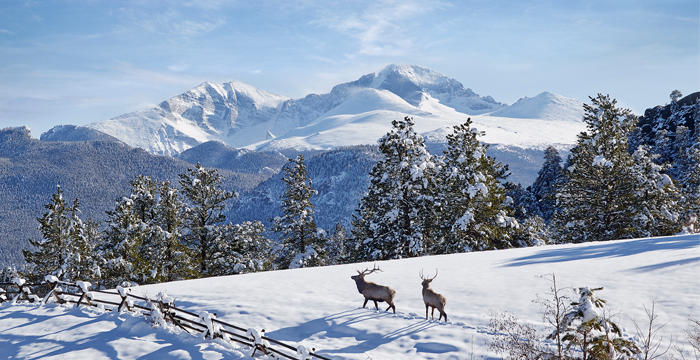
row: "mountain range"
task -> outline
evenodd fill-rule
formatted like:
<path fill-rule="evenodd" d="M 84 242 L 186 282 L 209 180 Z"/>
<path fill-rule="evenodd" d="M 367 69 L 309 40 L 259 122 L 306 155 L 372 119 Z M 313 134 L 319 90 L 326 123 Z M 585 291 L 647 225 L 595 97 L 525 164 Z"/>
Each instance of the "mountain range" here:
<path fill-rule="evenodd" d="M 508 106 L 489 96 L 481 96 L 458 81 L 432 70 L 412 65 L 389 65 L 379 72 L 367 74 L 354 81 L 338 84 L 325 94 L 310 94 L 300 99 L 292 99 L 261 90 L 241 82 L 216 83 L 206 82 L 182 94 L 169 99 L 152 108 L 125 114 L 109 120 L 93 123 L 89 127 L 157 155 L 174 155 L 209 141 L 218 141 L 231 147 L 255 150 L 326 150 L 341 146 L 372 144 L 388 130 L 392 120 L 410 116 L 414 117 L 417 130 L 439 142 L 451 128 L 471 116 L 476 127 L 486 132 L 483 141 L 494 144 L 541 149 L 548 145 L 566 146 L 574 143 L 576 134 L 584 128 L 581 121 L 582 105 L 579 101 L 547 92 L 531 98 L 525 97 Z"/>

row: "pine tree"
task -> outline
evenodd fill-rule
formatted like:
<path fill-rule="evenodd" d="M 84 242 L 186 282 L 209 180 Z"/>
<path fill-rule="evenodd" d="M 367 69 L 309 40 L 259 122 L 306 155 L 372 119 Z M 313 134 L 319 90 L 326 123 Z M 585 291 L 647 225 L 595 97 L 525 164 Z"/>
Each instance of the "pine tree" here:
<path fill-rule="evenodd" d="M 700 232 L 700 135 L 697 142 L 686 150 L 688 162 L 685 174 L 681 179 L 683 197 L 681 203 L 684 212 L 683 217 L 683 223 L 687 231 L 692 232 Z"/>
<path fill-rule="evenodd" d="M 84 223 L 79 216 L 78 202 L 76 198 L 71 214 L 71 220 L 72 224 L 70 240 L 67 246 L 67 251 L 68 255 L 63 266 L 64 280 L 69 281 L 89 281 L 95 283 L 100 279 L 101 274 L 100 267 L 101 259 L 95 250 L 101 240 L 101 235 L 99 231 L 99 224 L 91 220 Z"/>
<path fill-rule="evenodd" d="M 115 209 L 107 212 L 108 217 L 104 240 L 99 249 L 101 256 L 104 260 L 103 269 L 103 278 L 106 286 L 111 287 L 118 285 L 125 281 L 140 283 L 150 281 L 153 268 L 148 255 L 151 250 L 149 242 L 150 232 L 149 224 L 155 216 L 156 190 L 156 184 L 150 177 L 140 176 L 131 181 L 131 194 L 116 201 Z"/>
<path fill-rule="evenodd" d="M 402 120 L 392 122 L 392 130 L 379 140 L 379 148 L 385 158 L 376 163 L 370 173 L 370 185 L 367 193 L 360 202 L 354 222 L 353 236 L 356 240 L 354 257 L 362 260 L 377 259 L 394 259 L 427 254 L 437 233 L 436 207 L 440 205 L 434 203 L 436 188 L 436 163 L 425 147 L 424 138 L 415 132 L 413 118 L 407 117 Z"/>
<path fill-rule="evenodd" d="M 273 242 L 264 236 L 265 228 L 261 221 L 247 221 L 240 224 L 229 224 L 224 226 L 223 235 L 217 244 L 214 259 L 216 259 L 212 266 L 212 273 L 216 275 L 227 275 L 269 270 L 271 269 L 275 258 L 271 255 L 273 246 Z"/>
<path fill-rule="evenodd" d="M 328 252 L 329 264 L 340 264 L 345 263 L 348 259 L 348 251 L 350 243 L 348 239 L 347 229 L 339 223 L 337 223 L 334 230 L 333 234 L 329 237 L 328 244 Z"/>
<path fill-rule="evenodd" d="M 510 247 L 514 245 L 511 241 L 519 223 L 511 216 L 511 209 L 506 205 L 513 200 L 506 196 L 506 190 L 500 181 L 507 177 L 507 167 L 486 154 L 487 145 L 478 142 L 478 136 L 482 134 L 476 129 L 471 127 L 471 119 L 467 119 L 466 123 L 454 127 L 453 133 L 447 136 L 448 147 L 444 155 L 444 163 L 439 170 L 440 186 L 438 201 L 442 210 L 439 215 L 441 222 L 441 241 L 436 243 L 433 248 L 433 253 L 449 253 Z"/>
<path fill-rule="evenodd" d="M 172 187 L 169 181 L 161 182 L 158 188 L 158 199 L 154 209 L 154 216 L 149 226 L 149 243 L 152 247 L 148 253 L 148 261 L 153 267 L 153 280 L 157 282 L 179 280 L 188 278 L 193 276 L 193 270 L 190 265 L 191 255 L 188 248 L 182 241 L 184 226 L 183 216 L 185 212 L 185 206 L 180 198 L 178 190 Z"/>
<path fill-rule="evenodd" d="M 299 155 L 294 159 L 289 159 L 289 163 L 283 168 L 284 175 L 282 179 L 285 184 L 285 191 L 282 198 L 282 209 L 283 215 L 273 219 L 273 231 L 280 233 L 282 244 L 277 262 L 280 268 L 319 266 L 325 264 L 327 259 L 324 243 L 324 238 L 318 236 L 318 230 L 314 218 L 314 207 L 310 200 L 312 196 L 316 195 L 317 191 L 312 188 L 312 181 L 308 176 L 303 156 Z"/>
<path fill-rule="evenodd" d="M 539 171 L 536 179 L 529 189 L 533 194 L 536 200 L 542 217 L 546 222 L 550 221 L 555 210 L 556 204 L 556 189 L 561 179 L 562 173 L 561 158 L 556 148 L 549 146 L 544 153 L 544 163 Z"/>
<path fill-rule="evenodd" d="M 634 194 L 638 187 L 637 180 L 632 172 L 633 160 L 628 151 L 627 139 L 635 119 L 630 110 L 618 108 L 616 100 L 611 100 L 609 96 L 599 94 L 594 98 L 590 97 L 592 104 L 584 104 L 584 120 L 588 130 L 579 134 L 577 144 L 572 150 L 564 172 L 564 180 L 557 193 L 557 211 L 553 219 L 559 241 L 566 242 L 578 242 L 627 238 L 635 234 L 634 221 L 636 201 Z"/>
<path fill-rule="evenodd" d="M 217 260 L 212 258 L 214 247 L 222 235 L 222 224 L 225 220 L 224 211 L 226 201 L 236 196 L 237 194 L 220 189 L 222 178 L 216 169 L 206 169 L 198 162 L 194 169 L 188 169 L 187 173 L 181 174 L 179 182 L 183 193 L 189 202 L 185 217 L 185 226 L 187 231 L 184 235 L 184 240 L 195 254 L 195 262 L 200 276 L 210 276 L 210 266 Z"/>
<path fill-rule="evenodd" d="M 679 203 L 681 196 L 671 177 L 663 173 L 668 167 L 660 165 L 654 162 L 658 155 L 650 154 L 647 146 L 641 145 L 633 155 L 634 164 L 632 170 L 637 184 L 637 188 L 633 195 L 635 201 L 634 214 L 635 227 L 636 231 L 634 236 L 643 237 L 666 235 L 674 234 L 681 230 L 680 220 L 681 214 Z"/>
<path fill-rule="evenodd" d="M 592 359 L 606 359 L 631 358 L 640 351 L 633 342 L 622 337 L 622 332 L 619 326 L 604 313 L 605 300 L 594 295 L 603 288 L 579 288 L 579 301 L 572 303 L 573 309 L 563 316 L 562 324 L 556 328 L 562 333 L 557 334 L 557 330 L 548 337 L 553 338 L 559 334 L 568 351 L 572 348 L 577 349 L 582 355 L 583 360 Z"/>
<path fill-rule="evenodd" d="M 24 257 L 29 266 L 29 271 L 26 275 L 33 281 L 42 280 L 45 275 L 53 274 L 63 279 L 64 271 L 64 266 L 70 255 L 70 251 L 69 247 L 71 240 L 74 225 L 73 216 L 78 207 L 78 201 L 74 202 L 73 206 L 66 206 L 66 204 L 61 187 L 57 185 L 57 191 L 52 196 L 51 202 L 45 205 L 46 212 L 38 220 L 42 239 L 38 240 L 28 240 L 35 250 L 23 250 Z"/>

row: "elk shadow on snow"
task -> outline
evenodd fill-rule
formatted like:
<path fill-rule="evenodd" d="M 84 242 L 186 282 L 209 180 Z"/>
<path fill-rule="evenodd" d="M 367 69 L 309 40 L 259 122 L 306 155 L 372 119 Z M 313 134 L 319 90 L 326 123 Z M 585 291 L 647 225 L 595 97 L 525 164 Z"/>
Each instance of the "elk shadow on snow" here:
<path fill-rule="evenodd" d="M 336 349 L 325 349 L 317 351 L 321 354 L 348 353 L 361 353 L 372 350 L 382 345 L 389 343 L 402 337 L 413 335 L 438 325 L 438 323 L 433 321 L 421 320 L 399 328 L 386 333 L 373 332 L 363 329 L 358 329 L 350 326 L 361 322 L 396 316 L 387 312 L 357 308 L 326 316 L 293 326 L 280 329 L 266 333 L 269 337 L 283 341 L 299 342 L 307 339 L 316 334 L 321 334 L 327 338 L 353 338 L 359 343 Z M 438 345 L 431 343 L 424 346 L 417 344 L 416 350 L 426 352 L 438 352 L 459 351 L 456 347 L 445 344 Z"/>
<path fill-rule="evenodd" d="M 684 235 L 680 236 L 657 237 L 621 242 L 597 242 L 573 247 L 544 249 L 532 255 L 515 258 L 502 266 L 511 267 L 535 264 L 551 263 L 572 261 L 585 259 L 622 257 L 663 250 L 680 250 L 700 247 L 700 237 L 696 235 Z M 646 266 L 635 269 L 639 271 L 651 271 L 668 266 L 685 264 L 700 260 L 698 257 Z"/>

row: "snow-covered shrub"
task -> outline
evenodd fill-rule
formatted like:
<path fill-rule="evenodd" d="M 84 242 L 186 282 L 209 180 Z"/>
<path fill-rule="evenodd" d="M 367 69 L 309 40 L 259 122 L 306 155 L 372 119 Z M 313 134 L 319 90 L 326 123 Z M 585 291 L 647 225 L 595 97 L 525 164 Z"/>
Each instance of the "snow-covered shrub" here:
<path fill-rule="evenodd" d="M 492 315 L 489 325 L 489 329 L 494 335 L 492 340 L 488 348 L 507 359 L 516 359 L 529 360 L 542 359 L 547 352 L 547 348 L 540 343 L 540 337 L 536 329 L 532 326 L 519 320 L 515 315 L 506 312 Z"/>

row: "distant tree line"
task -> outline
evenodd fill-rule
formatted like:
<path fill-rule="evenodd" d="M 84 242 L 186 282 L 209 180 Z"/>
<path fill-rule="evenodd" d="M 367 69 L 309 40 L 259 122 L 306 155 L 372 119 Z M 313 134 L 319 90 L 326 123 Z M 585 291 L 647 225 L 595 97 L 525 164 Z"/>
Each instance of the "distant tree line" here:
<path fill-rule="evenodd" d="M 148 283 L 278 269 L 547 244 L 606 240 L 674 234 L 684 229 L 697 232 L 700 209 L 700 143 L 698 131 L 678 126 L 672 143 L 661 138 L 653 147 L 639 139 L 635 116 L 608 96 L 599 94 L 583 106 L 586 126 L 564 164 L 555 147 L 545 149 L 545 161 L 534 183 L 526 188 L 508 181 L 508 167 L 486 154 L 488 146 L 478 140 L 484 134 L 473 127 L 470 118 L 447 135 L 447 149 L 439 156 L 428 152 L 410 117 L 393 121 L 391 130 L 378 141 L 382 157 L 370 171 L 370 185 L 357 207 L 350 232 L 338 223 L 330 234 L 316 225 L 312 200 L 317 193 L 308 175 L 302 154 L 291 160 L 282 168 L 284 188 L 280 216 L 275 217 L 269 230 L 259 221 L 228 224 L 224 215 L 228 201 L 238 196 L 221 188 L 222 179 L 216 170 L 197 165 L 179 176 L 178 185 L 141 175 L 131 181 L 131 193 L 117 200 L 104 225 L 80 219 L 80 201 L 67 202 L 59 186 L 39 221 L 42 238 L 30 241 L 33 247 L 24 251 L 28 274 L 38 279 L 49 273 L 68 280 L 93 280 L 109 288 L 125 282 Z M 668 147 L 675 153 L 670 164 L 667 155 L 658 152 Z M 700 124 L 700 111 L 695 111 L 695 122 Z M 278 239 L 267 238 L 273 231 Z"/>

